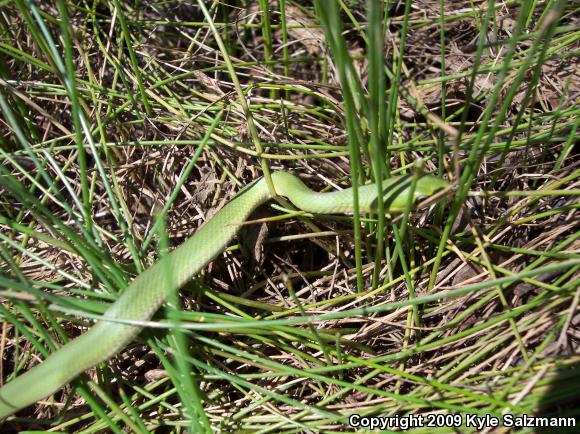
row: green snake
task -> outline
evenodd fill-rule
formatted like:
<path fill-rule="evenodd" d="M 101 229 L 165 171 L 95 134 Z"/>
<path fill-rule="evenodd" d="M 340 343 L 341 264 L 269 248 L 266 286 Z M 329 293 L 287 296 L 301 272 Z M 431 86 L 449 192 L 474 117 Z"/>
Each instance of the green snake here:
<path fill-rule="evenodd" d="M 44 361 L 0 388 L 0 419 L 5 417 L 54 393 L 84 371 L 112 357 L 124 348 L 143 328 L 134 322 L 149 320 L 162 304 L 168 295 L 175 291 L 190 279 L 226 248 L 239 229 L 240 224 L 246 220 L 255 208 L 273 197 L 264 178 L 260 178 L 238 194 L 223 207 L 190 238 L 170 253 L 136 277 L 117 300 L 108 309 L 97 323 L 85 333 L 61 347 Z M 353 214 L 353 189 L 324 193 L 313 192 L 297 177 L 286 172 L 272 172 L 271 178 L 276 194 L 287 197 L 298 209 L 313 213 L 332 214 Z M 383 183 L 384 210 L 388 212 L 403 211 L 409 202 L 431 195 L 447 186 L 447 182 L 428 174 L 414 179 L 412 175 L 387 178 Z M 367 213 L 377 210 L 378 185 L 370 184 L 358 188 L 359 213 Z"/>

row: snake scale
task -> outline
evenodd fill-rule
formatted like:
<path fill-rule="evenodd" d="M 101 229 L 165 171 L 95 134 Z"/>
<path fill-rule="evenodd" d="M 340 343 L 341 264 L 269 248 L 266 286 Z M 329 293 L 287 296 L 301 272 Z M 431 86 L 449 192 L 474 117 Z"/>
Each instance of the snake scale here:
<path fill-rule="evenodd" d="M 225 249 L 237 232 L 240 224 L 246 220 L 255 208 L 272 198 L 265 180 L 261 178 L 233 198 L 186 241 L 135 278 L 103 315 L 101 319 L 85 333 L 61 347 L 42 362 L 0 388 L 0 419 L 5 417 L 52 394 L 71 381 L 79 374 L 112 357 L 124 348 L 141 330 L 142 326 L 119 322 L 119 320 L 136 322 L 149 320 L 168 296 L 189 280 Z M 288 198 L 298 209 L 313 213 L 334 214 L 347 214 L 353 212 L 353 198 L 352 189 L 323 193 L 313 192 L 298 177 L 286 172 L 273 172 L 271 177 L 276 193 Z M 414 182 L 411 175 L 388 178 L 383 183 L 383 196 L 386 212 L 402 211 L 408 201 L 431 195 L 447 186 L 447 182 L 431 175 L 423 175 Z M 376 211 L 378 190 L 375 184 L 358 187 L 359 212 L 364 213 Z"/>

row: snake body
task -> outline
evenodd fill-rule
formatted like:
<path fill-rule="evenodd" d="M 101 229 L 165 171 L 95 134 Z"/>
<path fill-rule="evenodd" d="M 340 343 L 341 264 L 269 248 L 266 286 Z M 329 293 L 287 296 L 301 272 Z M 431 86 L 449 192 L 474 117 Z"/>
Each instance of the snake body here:
<path fill-rule="evenodd" d="M 262 177 L 231 200 L 197 231 L 193 236 L 135 278 L 118 299 L 108 309 L 100 320 L 84 334 L 67 343 L 39 364 L 0 388 L 0 419 L 5 417 L 52 394 L 71 381 L 79 374 L 112 357 L 124 348 L 141 330 L 142 326 L 118 322 L 118 320 L 139 322 L 149 320 L 168 296 L 201 270 L 224 249 L 236 234 L 240 223 L 244 222 L 255 208 L 272 198 L 266 183 Z M 337 213 L 347 214 L 353 211 L 352 189 L 320 194 L 311 190 L 298 178 L 286 172 L 274 172 L 271 177 L 276 193 L 286 197 L 298 208 L 307 212 L 332 214 Z M 416 181 L 414 187 L 411 176 L 391 177 L 383 183 L 385 211 L 402 211 L 410 198 L 414 202 L 418 197 L 429 196 L 448 185 L 446 181 L 426 174 Z M 373 184 L 359 187 L 359 212 L 374 212 L 377 201 L 377 186 Z"/>

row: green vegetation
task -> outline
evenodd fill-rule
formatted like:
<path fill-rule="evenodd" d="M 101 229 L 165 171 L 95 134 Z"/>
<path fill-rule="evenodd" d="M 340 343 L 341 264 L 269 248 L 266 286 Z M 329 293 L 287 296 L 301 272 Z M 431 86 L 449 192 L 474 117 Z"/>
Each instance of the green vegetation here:
<path fill-rule="evenodd" d="M 31 368 L 64 343 L 84 332 L 137 276 L 167 250 L 181 243 L 246 184 L 281 168 L 299 175 L 313 190 L 326 191 L 372 183 L 399 174 L 429 172 L 451 181 L 454 187 L 415 210 L 410 205 L 400 215 L 319 216 L 297 211 L 282 199 L 260 209 L 232 245 L 156 314 L 144 332 L 120 354 L 85 374 L 53 396 L 4 420 L 3 432 L 46 429 L 56 432 L 344 432 L 352 413 L 367 416 L 520 414 L 579 417 L 578 318 L 580 253 L 578 223 L 578 101 L 580 97 L 578 7 L 572 2 L 377 1 L 317 0 L 190 2 L 137 1 L 45 2 L 10 0 L 0 2 L 0 283 L 0 377 L 4 383 Z"/>

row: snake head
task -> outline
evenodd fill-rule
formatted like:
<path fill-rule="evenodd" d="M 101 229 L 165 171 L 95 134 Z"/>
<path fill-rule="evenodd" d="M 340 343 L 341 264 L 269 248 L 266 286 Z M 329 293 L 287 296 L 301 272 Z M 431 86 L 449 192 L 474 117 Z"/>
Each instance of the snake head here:
<path fill-rule="evenodd" d="M 419 199 L 427 198 L 444 189 L 450 186 L 448 182 L 432 175 L 425 175 L 418 179 L 414 193 L 414 197 L 418 200 Z"/>
<path fill-rule="evenodd" d="M 385 212 L 400 212 L 404 210 L 409 200 L 411 200 L 413 204 L 424 198 L 428 198 L 445 188 L 449 186 L 448 182 L 432 175 L 422 175 L 414 184 L 412 175 L 406 175 L 389 178 L 383 182 L 383 200 Z M 361 196 L 366 194 L 371 196 L 365 208 L 372 212 L 377 212 L 378 204 L 376 185 L 364 185 L 365 190 Z"/>

